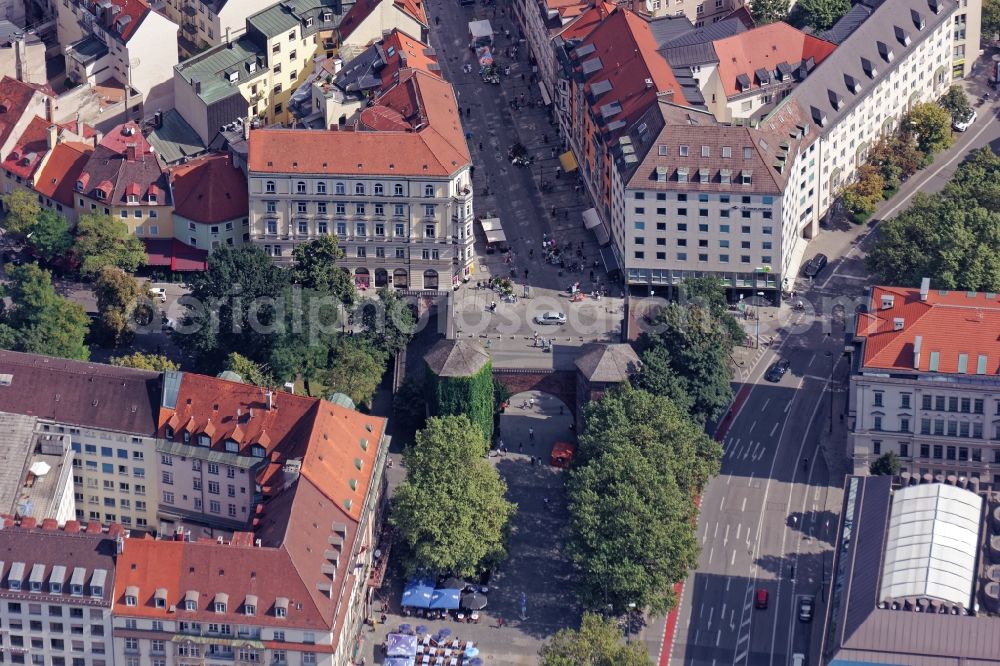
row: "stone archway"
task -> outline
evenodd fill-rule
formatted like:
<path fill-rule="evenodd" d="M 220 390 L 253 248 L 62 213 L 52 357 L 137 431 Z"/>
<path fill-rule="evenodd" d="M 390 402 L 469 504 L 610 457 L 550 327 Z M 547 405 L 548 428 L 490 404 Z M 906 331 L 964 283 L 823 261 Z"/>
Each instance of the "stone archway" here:
<path fill-rule="evenodd" d="M 393 272 L 393 288 L 406 289 L 408 286 L 408 272 L 404 269 L 395 269 Z"/>
<path fill-rule="evenodd" d="M 356 287 L 360 289 L 366 289 L 371 286 L 371 276 L 367 268 L 355 268 L 354 277 Z"/>
<path fill-rule="evenodd" d="M 382 268 L 375 269 L 374 278 L 374 286 L 377 288 L 385 287 L 388 286 L 388 274 L 387 270 Z"/>
<path fill-rule="evenodd" d="M 438 272 L 432 269 L 424 270 L 423 277 L 423 289 L 430 290 L 434 290 L 438 289 L 439 277 Z"/>
<path fill-rule="evenodd" d="M 529 390 L 514 394 L 499 421 L 499 440 L 495 443 L 495 447 L 505 446 L 508 456 L 532 456 L 540 460 L 543 465 L 548 465 L 553 445 L 557 442 L 576 442 L 575 432 L 572 427 L 574 419 L 571 407 L 554 395 L 539 390 Z"/>

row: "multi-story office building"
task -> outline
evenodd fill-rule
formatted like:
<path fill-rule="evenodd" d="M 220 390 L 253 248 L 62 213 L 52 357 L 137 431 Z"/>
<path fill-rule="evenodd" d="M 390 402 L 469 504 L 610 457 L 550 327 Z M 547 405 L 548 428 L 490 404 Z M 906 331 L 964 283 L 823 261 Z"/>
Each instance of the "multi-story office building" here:
<path fill-rule="evenodd" d="M 42 433 L 69 435 L 73 452 L 73 477 L 77 519 L 119 524 L 138 530 L 155 530 L 158 486 L 156 476 L 156 437 L 161 378 L 160 373 L 4 351 L 0 351 L 0 411 L 35 415 Z"/>
<path fill-rule="evenodd" d="M 174 102 L 172 82 L 174 64 L 178 63 L 177 46 L 178 25 L 151 8 L 145 0 L 65 0 L 55 3 L 58 37 L 65 54 L 67 76 L 78 83 L 93 85 L 113 80 L 123 89 L 124 98 L 131 118 L 138 119 L 157 110 L 173 108 Z"/>
<path fill-rule="evenodd" d="M 452 86 L 438 76 L 419 69 L 400 69 L 398 78 L 380 92 L 374 103 L 361 111 L 355 125 L 337 131 L 255 130 L 250 133 L 249 166 L 251 237 L 279 262 L 289 262 L 294 245 L 327 234 L 336 234 L 346 255 L 343 262 L 360 288 L 387 286 L 420 289 L 448 289 L 471 275 L 473 256 L 473 196 L 469 171 L 471 162 Z"/>
<path fill-rule="evenodd" d="M 246 18 L 274 4 L 273 0 L 166 0 L 161 5 L 163 13 L 180 27 L 178 45 L 182 55 L 189 57 L 200 51 L 213 47 L 240 36 L 246 29 Z"/>
<path fill-rule="evenodd" d="M 114 588 L 116 545 L 122 539 L 120 526 L 113 526 L 109 532 L 103 532 L 99 523 L 88 523 L 83 531 L 79 523 L 71 521 L 61 530 L 47 520 L 44 527 L 35 527 L 35 519 L 25 519 L 20 523 L 0 529 L 0 549 L 4 554 L 0 567 L 0 625 L 0 658 L 5 663 L 50 664 L 54 666 L 112 666 L 115 662 L 112 641 L 112 593 Z"/>
<path fill-rule="evenodd" d="M 850 385 L 848 452 L 858 473 L 864 473 L 872 461 L 891 450 L 900 458 L 903 470 L 912 474 L 954 475 L 979 478 L 986 483 L 1000 485 L 1000 347 L 996 338 L 1000 327 L 1000 298 L 996 294 L 934 290 L 926 278 L 920 288 L 874 287 L 866 312 L 858 315 L 855 333 L 856 351 Z"/>
<path fill-rule="evenodd" d="M 805 244 L 796 235 L 799 206 L 797 194 L 805 183 L 801 165 L 815 150 L 815 137 L 806 133 L 806 124 L 793 105 L 785 105 L 765 123 L 756 128 L 716 124 L 711 115 L 663 102 L 646 114 L 616 143 L 611 233 L 627 283 L 667 297 L 686 276 L 715 275 L 735 293 L 753 296 L 762 290 L 772 300 L 788 274 L 795 274 Z"/>

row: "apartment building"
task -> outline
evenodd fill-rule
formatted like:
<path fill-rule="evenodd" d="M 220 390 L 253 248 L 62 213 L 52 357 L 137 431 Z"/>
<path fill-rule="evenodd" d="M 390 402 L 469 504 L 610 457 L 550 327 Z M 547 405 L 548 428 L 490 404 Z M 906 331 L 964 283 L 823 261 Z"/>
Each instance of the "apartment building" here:
<path fill-rule="evenodd" d="M 337 0 L 305 0 L 297 2 L 286 1 L 275 4 L 247 18 L 245 34 L 181 62 L 175 69 L 173 83 L 177 111 L 198 134 L 203 144 L 209 145 L 221 128 L 238 120 L 242 123 L 255 120 L 264 125 L 289 122 L 293 116 L 289 107 L 290 98 L 313 72 L 313 61 L 318 49 L 332 50 L 337 43 L 337 27 L 354 3 Z"/>
<path fill-rule="evenodd" d="M 172 213 L 173 209 L 166 173 L 137 123 L 128 122 L 113 129 L 99 142 L 80 173 L 75 184 L 77 214 L 94 213 L 109 215 L 126 224 L 130 232 L 143 239 L 172 238 L 174 234 Z"/>
<path fill-rule="evenodd" d="M 337 34 L 338 45 L 336 54 L 326 48 L 326 55 L 331 58 L 336 57 L 345 62 L 352 60 L 362 51 L 374 43 L 380 41 L 390 32 L 399 31 L 420 42 L 428 43 L 429 29 L 424 3 L 419 0 L 357 0 L 346 14 L 338 27 Z"/>
<path fill-rule="evenodd" d="M 73 477 L 77 519 L 109 524 L 116 523 L 138 530 L 155 530 L 158 486 L 156 475 L 156 437 L 160 390 L 160 374 L 152 372 L 4 351 L 0 351 L 0 411 L 37 416 L 40 432 L 69 435 L 73 454 Z"/>
<path fill-rule="evenodd" d="M 419 69 L 405 68 L 358 116 L 356 124 L 332 131 L 281 130 L 255 130 L 250 133 L 249 171 L 251 238 L 279 262 L 289 262 L 294 245 L 327 234 L 336 234 L 346 254 L 342 265 L 353 274 L 359 288 L 388 286 L 428 290 L 448 289 L 471 276 L 473 257 L 473 199 L 470 172 L 471 162 L 452 86 L 436 75 Z"/>
<path fill-rule="evenodd" d="M 120 557 L 114 599 L 115 662 L 126 666 L 169 665 L 231 659 L 239 663 L 347 666 L 356 652 L 374 587 L 380 585 L 379 568 L 384 565 L 375 555 L 385 508 L 385 421 L 326 401 L 287 394 L 271 394 L 259 387 L 184 373 L 167 373 L 162 414 L 164 438 L 160 470 L 173 475 L 165 485 L 161 513 L 176 520 L 178 541 L 126 539 Z M 182 493 L 252 506 L 243 530 L 197 541 L 189 533 L 189 518 L 220 525 L 219 517 L 210 509 L 200 517 L 194 504 L 183 505 Z M 246 493 L 203 493 L 211 482 L 252 484 Z"/>
<path fill-rule="evenodd" d="M 48 82 L 45 59 L 46 47 L 42 40 L 34 31 L 28 32 L 13 22 L 0 20 L 0 76 L 10 76 L 30 84 L 44 85 Z M 0 16 L 4 10 L 0 5 Z"/>
<path fill-rule="evenodd" d="M 946 91 L 951 82 L 952 56 L 954 40 L 954 18 L 959 12 L 959 3 L 953 0 L 886 0 L 872 9 L 871 15 L 852 31 L 828 57 L 793 91 L 792 96 L 805 111 L 820 137 L 819 154 L 812 168 L 815 185 L 809 206 L 811 215 L 804 222 L 812 226 L 813 234 L 818 231 L 818 223 L 842 188 L 852 180 L 858 166 L 864 162 L 868 149 L 884 134 L 894 129 L 903 115 L 916 103 L 935 100 Z"/>
<path fill-rule="evenodd" d="M 748 3 L 743 0 L 633 0 L 629 3 L 635 12 L 654 18 L 665 16 L 684 16 L 698 27 L 709 25 L 724 20 L 735 13 L 747 12 Z M 748 22 L 752 24 L 752 19 Z"/>
<path fill-rule="evenodd" d="M 815 136 L 804 133 L 807 124 L 794 105 L 787 105 L 757 128 L 717 124 L 711 114 L 662 102 L 641 117 L 614 146 L 613 199 L 611 234 L 628 285 L 669 297 L 676 296 L 674 290 L 685 277 L 712 275 L 720 278 L 733 294 L 753 296 L 763 291 L 770 300 L 796 270 L 806 243 L 797 232 L 798 209 L 796 195 L 804 176 L 799 164 L 815 151 Z"/>
<path fill-rule="evenodd" d="M 246 18 L 274 4 L 273 0 L 165 0 L 161 6 L 163 12 L 168 18 L 179 26 L 178 45 L 181 55 L 186 58 L 239 37 L 246 31 Z"/>
<path fill-rule="evenodd" d="M 37 169 L 32 187 L 41 197 L 43 205 L 63 215 L 72 226 L 78 219 L 76 205 L 76 183 L 94 149 L 91 144 L 79 142 L 63 142 L 55 145 L 48 153 L 45 160 Z"/>
<path fill-rule="evenodd" d="M 871 292 L 867 313 L 858 315 L 855 333 L 855 355 L 850 383 L 848 455 L 853 459 L 856 473 L 865 473 L 871 461 L 892 450 L 900 458 L 903 471 L 916 475 L 978 477 L 983 483 L 1000 484 L 1000 350 L 996 334 L 1000 327 L 1000 298 L 996 294 L 937 290 L 925 278 L 920 288 L 877 286 Z"/>
<path fill-rule="evenodd" d="M 749 30 L 742 30 L 742 23 L 737 19 L 729 19 L 709 29 L 683 35 L 668 42 L 661 53 L 675 70 L 685 68 L 697 82 L 706 106 L 720 122 L 760 118 L 790 94 L 795 86 L 836 49 L 836 45 L 800 31 L 783 22 L 772 23 Z M 735 33 L 711 39 L 717 30 L 732 27 Z"/>
<path fill-rule="evenodd" d="M 113 82 L 121 89 L 130 117 L 139 119 L 157 110 L 173 108 L 174 104 L 172 80 L 174 67 L 177 63 L 177 24 L 151 8 L 145 0 L 61 0 L 55 3 L 58 38 L 66 59 L 66 76 L 80 84 L 92 85 Z"/>
<path fill-rule="evenodd" d="M 111 602 L 115 581 L 116 540 L 122 535 L 119 525 L 104 533 L 99 523 L 80 524 L 72 520 L 61 530 L 48 520 L 41 528 L 31 518 L 16 522 L 9 519 L 0 533 L 0 548 L 5 553 L 0 568 L 0 623 L 3 629 L 0 639 L 0 658 L 6 663 L 51 664 L 55 666 L 109 666 L 115 663 L 112 644 Z"/>
<path fill-rule="evenodd" d="M 174 203 L 173 217 L 175 239 L 191 247 L 210 250 L 222 245 L 238 246 L 249 241 L 249 228 L 247 182 L 245 173 L 233 163 L 232 157 L 227 153 L 213 153 L 172 168 L 169 172 L 170 186 L 170 198 Z"/>
<path fill-rule="evenodd" d="M 601 223 L 609 224 L 613 204 L 611 196 L 612 144 L 644 113 L 660 99 L 684 106 L 690 103 L 688 96 L 700 101 L 700 94 L 694 84 L 684 89 L 666 61 L 657 52 L 658 44 L 647 20 L 620 6 L 566 53 L 563 71 L 569 91 L 565 112 L 567 118 L 560 123 L 571 131 L 564 137 L 570 146 Z"/>

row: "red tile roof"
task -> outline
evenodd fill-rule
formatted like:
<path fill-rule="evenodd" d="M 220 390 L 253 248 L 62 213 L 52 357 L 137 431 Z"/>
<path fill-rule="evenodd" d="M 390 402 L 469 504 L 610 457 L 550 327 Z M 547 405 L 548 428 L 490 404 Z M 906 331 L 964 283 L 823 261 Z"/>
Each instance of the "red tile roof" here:
<path fill-rule="evenodd" d="M 615 5 L 605 2 L 597 2 L 587 8 L 583 13 L 579 15 L 568 25 L 559 29 L 555 32 L 566 41 L 576 39 L 583 40 L 615 9 Z"/>
<path fill-rule="evenodd" d="M 128 122 L 115 128 L 104 137 L 85 166 L 79 179 L 84 183 L 83 194 L 115 206 L 127 204 L 129 192 L 135 192 L 137 186 L 141 194 L 139 204 L 168 206 L 167 198 L 161 195 L 166 191 L 167 181 L 166 174 L 136 123 Z M 95 189 L 104 193 L 104 198 L 96 197 Z M 156 204 L 150 201 L 151 195 L 156 195 Z"/>
<path fill-rule="evenodd" d="M 0 81 L 0 146 L 4 145 L 10 137 L 18 123 L 28 108 L 30 103 L 35 95 L 45 95 L 37 87 L 22 82 L 5 75 Z"/>
<path fill-rule="evenodd" d="M 425 26 L 428 25 L 426 13 L 422 0 L 358 0 L 345 15 L 338 27 L 341 40 L 347 40 L 357 27 L 362 23 L 384 2 L 392 2 L 393 7 L 403 12 Z"/>
<path fill-rule="evenodd" d="M 84 0 L 79 3 L 85 5 L 94 16 L 98 17 L 96 22 L 104 28 L 107 33 L 125 42 L 130 39 L 145 18 L 152 10 L 146 0 L 114 0 L 113 4 L 120 11 L 113 13 L 108 11 L 102 21 L 99 5 L 107 0 Z"/>
<path fill-rule="evenodd" d="M 719 60 L 718 69 L 726 95 L 731 96 L 740 92 L 736 80 L 739 75 L 746 75 L 750 80 L 752 89 L 759 87 L 753 72 L 762 68 L 773 74 L 779 64 L 784 62 L 794 67 L 806 60 L 813 59 L 817 65 L 836 49 L 836 45 L 800 31 L 783 22 L 776 22 L 745 31 L 734 36 L 712 42 Z"/>
<path fill-rule="evenodd" d="M 248 216 L 248 194 L 246 177 L 241 169 L 233 165 L 229 153 L 207 155 L 170 170 L 170 178 L 173 190 L 174 210 L 175 214 L 196 222 L 211 224 L 234 220 Z"/>
<path fill-rule="evenodd" d="M 448 82 L 433 74 L 416 69 L 405 69 L 400 72 L 399 81 L 383 93 L 373 104 L 362 111 L 358 126 L 352 129 L 315 131 L 292 129 L 263 129 L 250 131 L 248 164 L 250 171 L 265 173 L 354 173 L 368 175 L 405 175 L 447 177 L 469 164 L 471 160 L 462 127 L 455 92 Z"/>
<path fill-rule="evenodd" d="M 52 124 L 40 117 L 35 116 L 22 133 L 12 151 L 4 158 L 3 165 L 4 169 L 22 178 L 29 179 L 42 162 L 42 158 L 48 151 L 48 129 Z"/>
<path fill-rule="evenodd" d="M 379 73 L 384 87 L 387 88 L 392 85 L 402 69 L 409 68 L 417 69 L 431 73 L 437 73 L 437 58 L 432 52 L 429 46 L 397 29 L 383 39 L 382 46 L 386 56 L 386 64 Z"/>
<path fill-rule="evenodd" d="M 602 127 L 602 132 L 610 139 L 622 133 L 660 96 L 678 104 L 686 104 L 681 88 L 670 67 L 657 49 L 657 44 L 647 22 L 630 10 L 620 7 L 609 16 L 574 50 L 574 54 L 590 50 L 583 48 L 592 44 L 594 51 L 577 56 L 576 68 L 586 79 L 585 87 L 592 115 Z M 606 81 L 611 88 L 594 95 L 595 84 Z"/>
<path fill-rule="evenodd" d="M 943 374 L 983 374 L 995 377 L 1000 373 L 1000 295 L 979 292 L 941 291 L 930 289 L 926 301 L 921 301 L 919 288 L 876 286 L 872 291 L 868 312 L 857 316 L 856 335 L 864 340 L 863 368 L 917 372 L 935 372 Z M 883 307 L 883 298 L 892 300 L 890 307 Z M 937 358 L 937 370 L 931 370 L 931 364 Z M 914 350 L 919 339 L 919 359 Z M 983 373 L 978 372 L 982 362 Z"/>
<path fill-rule="evenodd" d="M 74 207 L 74 195 L 76 183 L 86 164 L 93 152 L 93 148 L 86 144 L 74 142 L 66 142 L 57 145 L 51 152 L 45 165 L 38 173 L 35 179 L 35 189 L 42 195 L 69 207 Z"/>

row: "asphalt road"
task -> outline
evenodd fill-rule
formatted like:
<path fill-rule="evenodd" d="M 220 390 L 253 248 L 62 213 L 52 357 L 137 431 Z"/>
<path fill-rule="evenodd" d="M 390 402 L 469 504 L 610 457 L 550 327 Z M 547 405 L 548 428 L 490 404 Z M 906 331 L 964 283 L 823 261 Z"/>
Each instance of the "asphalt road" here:
<path fill-rule="evenodd" d="M 969 151 L 988 145 L 1000 152 L 1000 127 L 994 102 L 977 107 L 979 120 L 970 130 L 956 136 L 955 146 L 905 184 L 865 227 L 843 225 L 824 230 L 810 245 L 808 256 L 820 251 L 833 258 L 827 272 L 813 284 L 798 280 L 797 289 L 807 304 L 806 312 L 789 317 L 776 336 L 775 349 L 765 352 L 741 392 L 735 416 L 720 425 L 725 452 L 721 473 L 703 493 L 698 531 L 702 549 L 699 566 L 686 581 L 673 645 L 664 645 L 661 662 L 692 666 L 734 664 L 785 666 L 796 652 L 808 655 L 807 663 L 819 663 L 817 653 L 839 507 L 845 433 L 840 418 L 847 371 L 842 356 L 845 326 L 851 327 L 851 316 L 870 280 L 863 261 L 882 221 L 905 209 L 917 191 L 934 192 L 944 187 Z M 779 356 L 790 360 L 790 370 L 779 384 L 761 381 L 764 369 Z M 817 604 L 812 624 L 797 621 L 798 603 L 803 595 L 815 596 Z M 755 609 L 756 590 L 768 590 L 768 609 Z M 979 80 L 966 83 L 973 95 L 982 88 Z"/>

